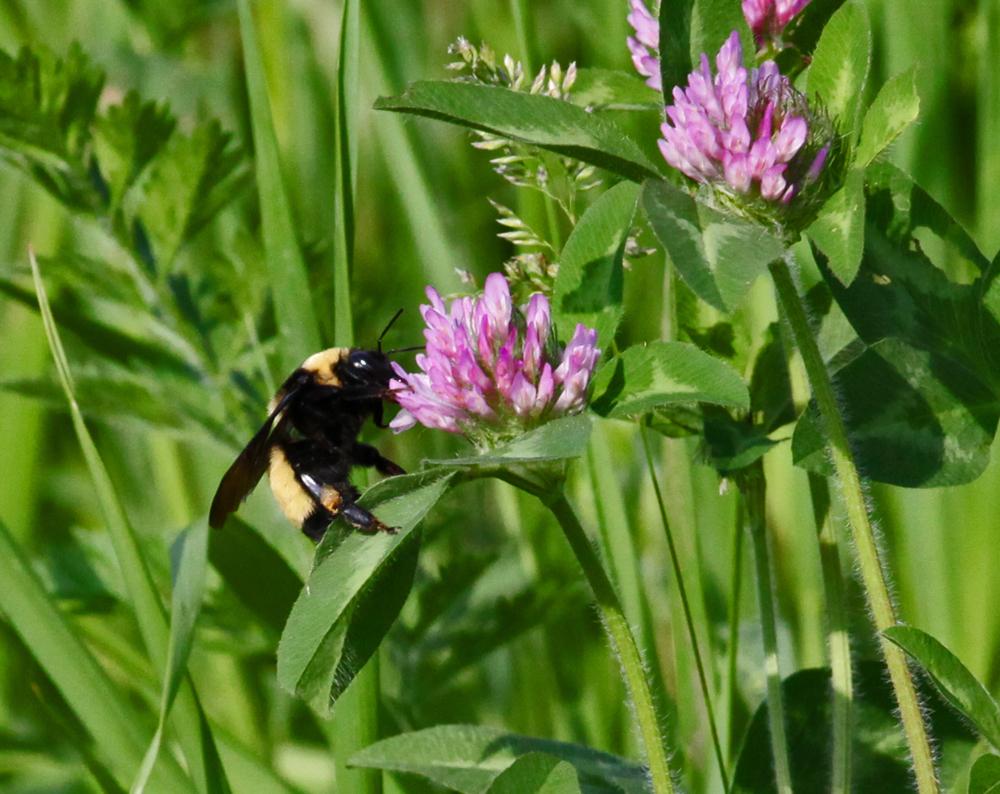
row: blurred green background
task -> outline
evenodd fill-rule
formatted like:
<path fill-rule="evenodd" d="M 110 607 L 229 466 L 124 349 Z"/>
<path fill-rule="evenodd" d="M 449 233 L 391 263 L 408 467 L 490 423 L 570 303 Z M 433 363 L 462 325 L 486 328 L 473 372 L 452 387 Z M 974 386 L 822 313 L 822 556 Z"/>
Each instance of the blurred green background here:
<path fill-rule="evenodd" d="M 451 492 L 428 518 L 415 595 L 381 652 L 381 729 L 386 735 L 445 722 L 491 724 L 634 756 L 637 751 L 620 677 L 568 548 L 546 513 L 505 486 L 481 483 Z M 357 343 L 370 345 L 398 307 L 408 309 L 391 333 L 390 348 L 420 342 L 419 304 L 426 283 L 446 293 L 460 289 L 457 267 L 481 279 L 513 254 L 486 199 L 493 198 L 544 224 L 544 205 L 506 185 L 461 129 L 369 110 L 377 95 L 401 93 L 409 80 L 446 78 L 447 46 L 461 35 L 528 62 L 530 72 L 551 61 L 629 70 L 625 0 L 396 1 L 362 3 L 355 250 L 351 298 Z M 0 517 L 101 665 L 155 727 L 160 686 L 126 603 L 98 503 L 59 390 L 40 318 L 25 304 L 0 295 Z M 963 222 L 988 257 L 1000 247 L 1000 1 L 867 2 L 876 39 L 871 96 L 886 78 L 917 63 L 922 118 L 895 145 L 892 158 Z M 169 103 L 184 130 L 213 117 L 249 148 L 249 116 L 236 9 L 229 1 L 1 0 L 0 47 L 13 56 L 22 45 L 43 43 L 60 55 L 75 41 L 107 75 L 105 98 L 112 103 L 128 91 Z M 71 366 L 95 385 L 80 403 L 167 604 L 170 545 L 181 529 L 205 513 L 219 478 L 260 417 L 268 385 L 258 370 L 241 402 L 225 377 L 204 377 L 193 395 L 231 434 L 224 438 L 172 411 L 134 410 L 133 398 L 172 406 L 178 392 L 167 382 L 139 392 L 105 367 L 94 347 L 64 331 Z M 1000 472 L 996 464 L 967 487 L 926 490 L 872 488 L 903 620 L 938 637 L 995 693 L 1000 687 L 1000 519 L 995 508 Z M 191 661 L 192 676 L 216 734 L 259 775 L 263 790 L 334 791 L 335 730 L 277 687 L 273 671 L 277 637 L 213 574 Z M 327 345 L 334 345 L 331 305 L 333 219 L 333 97 L 341 8 L 319 0 L 262 1 L 254 4 L 284 171 Z M 649 639 L 658 653 L 673 746 L 696 784 L 711 767 L 707 730 L 663 535 L 635 426 L 602 423 L 588 459 L 576 463 L 572 492 L 586 527 L 619 523 L 635 544 L 635 588 L 649 603 Z M 656 453 L 702 639 L 720 692 L 726 666 L 735 503 L 689 441 L 664 440 Z M 0 791 L 97 791 L 57 707 L 59 698 L 18 636 L 0 620 Z M 107 309 L 73 268 L 75 257 L 122 259 L 99 222 L 72 214 L 15 168 L 0 163 L 0 276 L 23 281 L 29 245 L 61 275 L 49 288 L 69 307 L 100 318 Z M 766 458 L 782 624 L 782 674 L 825 664 L 822 588 L 806 479 L 782 444 Z M 234 267 L 220 310 L 234 348 L 253 346 L 249 326 L 267 337 L 268 315 L 257 204 L 252 186 L 189 245 L 180 268 L 191 275 Z M 622 346 L 671 333 L 661 314 L 675 282 L 660 253 L 637 261 L 627 276 Z M 285 523 L 262 486 L 244 513 L 301 575 L 308 571 L 311 546 Z M 744 586 L 739 663 L 742 707 L 753 711 L 763 694 L 762 654 L 750 591 Z M 461 442 L 426 429 L 397 436 L 369 431 L 368 438 L 405 467 L 461 449 Z M 748 329 L 762 330 L 776 315 L 769 285 L 760 281 L 741 310 Z M 859 593 L 853 593 L 859 655 L 873 653 Z M 650 142 L 656 118 L 626 121 Z M 264 338 L 270 377 L 285 377 Z"/>

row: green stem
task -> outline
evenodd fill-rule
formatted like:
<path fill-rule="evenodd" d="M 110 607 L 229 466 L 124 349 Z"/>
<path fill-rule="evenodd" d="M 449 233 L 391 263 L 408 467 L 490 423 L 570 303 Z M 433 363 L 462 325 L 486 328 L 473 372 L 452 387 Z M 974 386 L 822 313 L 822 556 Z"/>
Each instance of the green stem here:
<path fill-rule="evenodd" d="M 636 715 L 646 751 L 650 774 L 655 794 L 673 794 L 674 788 L 671 779 L 667 755 L 649 685 L 646 679 L 642 659 L 619 600 L 595 551 L 559 484 L 544 491 L 532 490 L 552 512 L 562 528 L 593 591 L 607 631 L 620 659 L 626 681 L 634 702 Z"/>
<path fill-rule="evenodd" d="M 738 663 L 743 571 L 743 544 L 745 517 L 745 507 L 742 500 L 737 500 L 737 512 L 733 538 L 731 574 L 731 605 L 729 615 L 729 636 L 727 668 L 727 748 L 732 753 L 736 753 L 738 736 L 736 720 L 738 709 L 742 712 L 738 681 Z"/>
<path fill-rule="evenodd" d="M 843 580 L 835 529 L 831 516 L 829 486 L 826 478 L 810 471 L 808 475 L 815 519 L 818 534 L 827 618 L 828 641 L 831 669 L 832 697 L 833 749 L 832 758 L 833 768 L 831 794 L 850 794 L 852 773 L 851 732 L 853 697 L 853 676 Z"/>
<path fill-rule="evenodd" d="M 652 483 L 668 545 L 670 557 L 685 618 L 687 629 L 691 643 L 696 667 L 708 717 L 711 735 L 724 792 L 729 790 L 729 783 L 726 766 L 704 664 L 702 658 L 677 552 L 664 501 L 660 488 L 648 440 L 644 431 L 640 426 L 640 432 Z"/>
<path fill-rule="evenodd" d="M 937 794 L 938 788 L 931 748 L 912 677 L 902 650 L 890 642 L 880 633 L 897 623 L 860 480 L 830 377 L 813 334 L 804 305 L 793 281 L 787 262 L 780 258 L 769 265 L 781 307 L 787 318 L 805 367 L 812 391 L 824 423 L 831 455 L 842 491 L 867 597 L 897 700 L 913 763 L 919 794 Z"/>
<path fill-rule="evenodd" d="M 776 609 L 771 571 L 771 557 L 766 526 L 765 482 L 762 463 L 758 461 L 735 477 L 745 502 L 747 525 L 753 542 L 760 616 L 765 655 L 766 691 L 769 727 L 771 738 L 778 794 L 792 794 L 792 787 L 776 632 Z"/>

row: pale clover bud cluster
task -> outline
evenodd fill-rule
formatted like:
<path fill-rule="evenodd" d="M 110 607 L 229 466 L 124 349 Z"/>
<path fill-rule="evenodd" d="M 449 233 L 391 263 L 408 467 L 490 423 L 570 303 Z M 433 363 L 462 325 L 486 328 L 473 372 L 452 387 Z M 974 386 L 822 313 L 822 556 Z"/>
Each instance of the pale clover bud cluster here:
<path fill-rule="evenodd" d="M 402 410 L 390 424 L 397 433 L 419 424 L 468 436 L 481 449 L 513 437 L 550 419 L 581 412 L 586 406 L 588 384 L 601 352 L 596 346 L 597 332 L 580 324 L 560 355 L 550 342 L 552 325 L 549 301 L 543 294 L 533 294 L 523 314 L 513 304 L 507 279 L 495 272 L 487 278 L 481 298 L 455 298 L 448 307 L 432 286 L 425 291 L 431 304 L 420 306 L 425 323 L 426 352 L 415 357 L 421 372 L 408 374 L 399 364 L 393 364 L 397 377 L 389 383 Z"/>
<path fill-rule="evenodd" d="M 743 66 L 742 46 L 738 32 L 734 31 L 716 56 L 717 74 L 713 77 L 707 55 L 703 54 L 700 67 L 689 75 L 687 88 L 674 87 L 672 104 L 665 109 L 668 119 L 661 127 L 660 150 L 667 162 L 690 178 L 712 186 L 742 210 L 774 215 L 793 203 L 798 211 L 815 191 L 806 190 L 817 183 L 829 158 L 835 137 L 831 123 L 823 111 L 811 109 L 805 96 L 796 91 L 771 59 L 749 71 Z"/>

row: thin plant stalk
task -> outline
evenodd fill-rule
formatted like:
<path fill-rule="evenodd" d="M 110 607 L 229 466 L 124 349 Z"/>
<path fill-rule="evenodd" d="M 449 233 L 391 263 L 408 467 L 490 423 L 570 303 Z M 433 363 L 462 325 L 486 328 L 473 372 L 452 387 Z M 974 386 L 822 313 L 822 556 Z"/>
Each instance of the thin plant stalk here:
<path fill-rule="evenodd" d="M 853 701 L 853 675 L 843 579 L 835 528 L 830 509 L 830 494 L 828 482 L 822 475 L 810 472 L 808 476 L 818 537 L 826 606 L 828 647 L 830 658 L 832 694 L 832 794 L 850 794 L 852 777 L 851 732 Z"/>
<path fill-rule="evenodd" d="M 738 662 L 740 631 L 740 618 L 742 598 L 743 566 L 743 546 L 745 515 L 745 508 L 742 500 L 737 500 L 736 518 L 733 536 L 731 572 L 731 601 L 729 613 L 729 640 L 727 652 L 727 747 L 730 752 L 735 752 L 737 737 L 734 719 L 739 702 L 738 669 Z"/>
<path fill-rule="evenodd" d="M 596 553 L 559 484 L 542 491 L 531 489 L 551 511 L 561 526 L 594 593 L 604 624 L 619 658 L 627 685 L 631 693 L 647 757 L 654 794 L 673 794 L 674 790 L 660 724 L 645 671 L 642 659 L 620 601 Z"/>
<path fill-rule="evenodd" d="M 777 259 L 769 265 L 780 305 L 787 319 L 803 361 L 813 395 L 819 407 L 836 473 L 843 495 L 869 607 L 873 616 L 897 701 L 913 764 L 918 790 L 922 794 L 935 794 L 939 791 L 929 739 L 911 673 L 902 650 L 891 642 L 881 633 L 897 623 L 861 482 L 848 439 L 846 428 L 837 404 L 831 379 L 821 355 L 802 300 L 792 278 L 786 259 Z"/>
<path fill-rule="evenodd" d="M 675 544 L 664 501 L 660 488 L 648 440 L 644 431 L 640 426 L 640 431 L 647 463 L 667 542 L 671 561 L 684 614 L 687 629 L 691 643 L 696 667 L 708 717 L 711 736 L 724 791 L 729 791 L 729 783 L 725 758 L 722 748 L 715 714 L 707 677 L 696 633 L 686 589 Z"/>
<path fill-rule="evenodd" d="M 753 544 L 760 617 L 765 656 L 766 694 L 769 728 L 773 753 L 776 783 L 779 794 L 793 794 L 778 653 L 776 623 L 776 607 L 771 567 L 771 555 L 766 525 L 766 484 L 761 460 L 759 460 L 736 477 L 745 505 L 747 525 Z"/>

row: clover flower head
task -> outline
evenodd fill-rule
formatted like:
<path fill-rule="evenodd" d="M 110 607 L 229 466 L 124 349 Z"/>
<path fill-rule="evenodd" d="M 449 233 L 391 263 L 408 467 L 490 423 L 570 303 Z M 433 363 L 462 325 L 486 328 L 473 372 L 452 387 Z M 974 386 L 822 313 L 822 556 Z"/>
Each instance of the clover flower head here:
<path fill-rule="evenodd" d="M 673 104 L 666 108 L 668 121 L 662 124 L 659 148 L 668 163 L 696 181 L 710 185 L 736 204 L 761 208 L 766 215 L 791 204 L 807 186 L 818 181 L 831 148 L 832 126 L 822 113 L 811 110 L 804 95 L 797 92 L 771 59 L 749 71 L 743 66 L 742 45 L 738 32 L 734 31 L 718 52 L 714 78 L 706 54 L 702 54 L 700 67 L 689 75 L 687 88 L 673 88 Z"/>
<path fill-rule="evenodd" d="M 655 90 L 663 91 L 659 55 L 659 22 L 641 0 L 630 0 L 631 10 L 626 19 L 635 31 L 635 36 L 628 37 L 626 41 L 635 67 L 639 74 L 647 78 L 646 83 Z"/>
<path fill-rule="evenodd" d="M 742 9 L 747 22 L 751 29 L 758 49 L 763 49 L 770 43 L 776 44 L 778 49 L 782 48 L 780 38 L 785 28 L 793 18 L 801 12 L 811 0 L 742 0 Z"/>
<path fill-rule="evenodd" d="M 596 347 L 597 332 L 578 323 L 573 337 L 558 356 L 551 342 L 551 311 L 548 299 L 541 292 L 533 295 L 523 313 L 513 304 L 508 283 L 504 276 L 495 272 L 486 279 L 482 298 L 455 298 L 448 307 L 432 286 L 425 290 L 430 303 L 420 307 L 425 324 L 426 351 L 415 358 L 421 373 L 408 373 L 396 362 L 392 363 L 397 377 L 389 382 L 402 409 L 390 424 L 397 433 L 419 424 L 468 436 L 481 449 L 513 437 L 552 418 L 578 413 L 586 407 L 587 387 L 601 351 Z"/>

